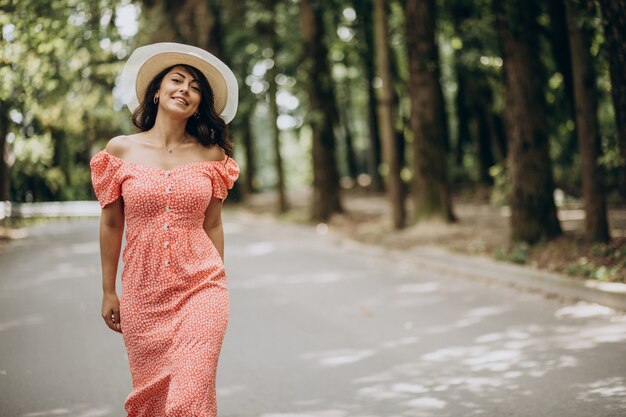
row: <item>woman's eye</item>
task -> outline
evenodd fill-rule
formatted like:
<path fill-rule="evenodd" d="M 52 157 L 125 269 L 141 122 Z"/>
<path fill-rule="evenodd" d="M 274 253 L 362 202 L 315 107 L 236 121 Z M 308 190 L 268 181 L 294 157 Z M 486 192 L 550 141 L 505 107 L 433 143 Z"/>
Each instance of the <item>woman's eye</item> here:
<path fill-rule="evenodd" d="M 197 92 L 200 92 L 200 89 L 197 87 L 192 87 L 193 90 Z"/>
<path fill-rule="evenodd" d="M 174 79 L 171 80 L 177 83 L 179 83 L 182 82 L 178 79 L 174 78 Z"/>

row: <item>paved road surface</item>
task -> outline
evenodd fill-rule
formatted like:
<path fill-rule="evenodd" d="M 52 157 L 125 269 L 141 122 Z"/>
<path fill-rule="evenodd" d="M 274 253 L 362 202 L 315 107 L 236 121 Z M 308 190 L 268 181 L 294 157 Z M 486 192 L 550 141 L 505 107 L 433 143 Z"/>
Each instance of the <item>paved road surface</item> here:
<path fill-rule="evenodd" d="M 426 269 L 417 270 L 410 261 L 392 260 L 376 250 L 365 250 L 327 234 L 322 236 L 309 229 L 262 221 L 232 212 L 226 216 L 227 256 L 231 294 L 231 317 L 221 356 L 217 382 L 220 417 L 460 417 L 475 416 L 498 417 L 626 417 L 626 318 L 605 308 L 588 304 L 564 305 L 536 294 L 481 284 L 458 277 L 440 276 Z M 60 223 L 34 228 L 26 238 L 16 241 L 6 253 L 0 255 L 0 415 L 12 417 L 82 417 L 123 416 L 123 402 L 131 387 L 121 336 L 107 329 L 99 317 L 100 287 L 97 220 Z"/>

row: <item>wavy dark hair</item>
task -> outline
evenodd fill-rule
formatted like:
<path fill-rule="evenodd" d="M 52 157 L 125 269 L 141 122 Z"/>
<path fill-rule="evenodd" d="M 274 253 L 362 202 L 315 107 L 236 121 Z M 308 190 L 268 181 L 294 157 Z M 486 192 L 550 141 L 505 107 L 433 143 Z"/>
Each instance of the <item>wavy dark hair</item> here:
<path fill-rule="evenodd" d="M 205 76 L 193 66 L 182 64 L 176 64 L 165 69 L 155 76 L 149 84 L 142 101 L 133 113 L 132 118 L 133 124 L 141 131 L 147 131 L 154 126 L 158 109 L 158 103 L 154 103 L 154 96 L 159 89 L 162 81 L 166 74 L 176 66 L 184 67 L 194 78 L 198 80 L 200 85 L 201 99 L 198 107 L 199 117 L 192 116 L 188 120 L 185 129 L 187 133 L 197 138 L 202 145 L 207 147 L 215 144 L 221 147 L 227 155 L 232 157 L 233 146 L 228 136 L 228 127 L 215 110 L 213 90 Z"/>

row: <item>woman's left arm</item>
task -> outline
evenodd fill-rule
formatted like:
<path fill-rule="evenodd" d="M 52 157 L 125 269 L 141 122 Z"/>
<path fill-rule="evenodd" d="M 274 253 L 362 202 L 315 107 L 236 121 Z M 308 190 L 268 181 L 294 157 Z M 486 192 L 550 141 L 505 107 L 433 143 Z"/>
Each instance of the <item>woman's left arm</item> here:
<path fill-rule="evenodd" d="M 223 262 L 224 260 L 224 236 L 221 216 L 222 200 L 216 198 L 212 198 L 206 210 L 203 224 L 203 228 L 217 250 Z"/>

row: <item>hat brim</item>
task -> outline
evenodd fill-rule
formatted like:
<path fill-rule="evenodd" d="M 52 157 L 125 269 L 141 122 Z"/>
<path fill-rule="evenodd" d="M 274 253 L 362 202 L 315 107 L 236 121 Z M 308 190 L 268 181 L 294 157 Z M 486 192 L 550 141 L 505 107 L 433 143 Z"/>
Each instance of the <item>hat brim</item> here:
<path fill-rule="evenodd" d="M 183 44 L 165 42 L 152 44 L 138 48 L 132 53 L 125 65 L 120 78 L 122 97 L 124 102 L 132 113 L 144 98 L 147 88 L 154 77 L 166 68 L 176 65 L 190 65 L 202 73 L 207 79 L 213 91 L 214 97 L 214 107 L 217 114 L 227 123 L 233 119 L 236 113 L 238 101 L 238 86 L 236 78 L 228 66 L 216 57 L 203 49 Z"/>

